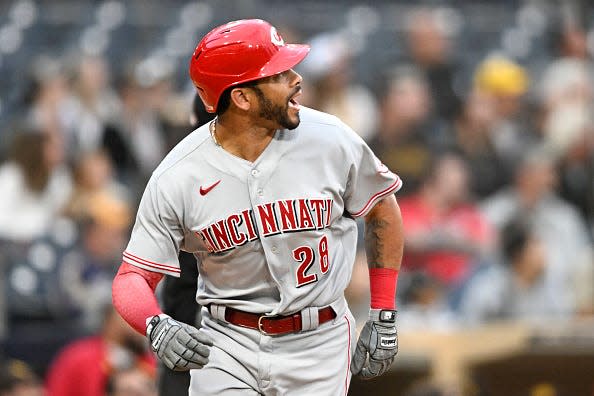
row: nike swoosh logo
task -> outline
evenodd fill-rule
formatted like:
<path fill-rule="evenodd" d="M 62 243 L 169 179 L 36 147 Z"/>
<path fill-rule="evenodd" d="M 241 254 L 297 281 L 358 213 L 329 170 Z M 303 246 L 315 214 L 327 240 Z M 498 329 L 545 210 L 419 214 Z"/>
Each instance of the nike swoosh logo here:
<path fill-rule="evenodd" d="M 221 182 L 221 179 L 210 186 L 205 188 L 201 186 L 200 187 L 199 191 L 201 196 L 203 196 L 207 194 Z"/>

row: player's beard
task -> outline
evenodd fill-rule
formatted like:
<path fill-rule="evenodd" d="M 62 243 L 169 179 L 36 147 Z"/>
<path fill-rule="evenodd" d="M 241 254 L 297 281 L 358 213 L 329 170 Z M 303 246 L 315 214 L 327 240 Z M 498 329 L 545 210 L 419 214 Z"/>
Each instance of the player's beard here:
<path fill-rule="evenodd" d="M 264 93 L 257 87 L 253 87 L 259 101 L 260 111 L 259 116 L 267 120 L 274 121 L 284 128 L 290 130 L 297 128 L 300 122 L 299 112 L 296 115 L 296 120 L 292 120 L 289 115 L 289 101 L 299 90 L 299 88 L 288 97 L 284 106 L 278 105 L 272 102 L 272 101 L 265 97 Z"/>

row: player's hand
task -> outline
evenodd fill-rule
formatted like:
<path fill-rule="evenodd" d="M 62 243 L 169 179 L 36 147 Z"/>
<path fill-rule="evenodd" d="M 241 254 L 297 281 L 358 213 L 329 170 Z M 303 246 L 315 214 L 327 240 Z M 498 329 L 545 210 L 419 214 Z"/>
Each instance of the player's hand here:
<path fill-rule="evenodd" d="M 396 324 L 397 311 L 388 310 L 370 309 L 369 318 L 363 328 L 359 337 L 354 355 L 351 364 L 351 371 L 353 375 L 358 375 L 364 379 L 368 379 L 381 375 L 389 369 L 398 351 L 398 342 Z"/>
<path fill-rule="evenodd" d="M 147 334 L 152 349 L 163 363 L 169 368 L 176 371 L 187 371 L 193 369 L 199 369 L 208 363 L 209 348 L 213 343 L 209 336 L 201 332 L 194 327 L 177 321 L 167 316 L 163 316 L 157 323 L 151 326 Z"/>

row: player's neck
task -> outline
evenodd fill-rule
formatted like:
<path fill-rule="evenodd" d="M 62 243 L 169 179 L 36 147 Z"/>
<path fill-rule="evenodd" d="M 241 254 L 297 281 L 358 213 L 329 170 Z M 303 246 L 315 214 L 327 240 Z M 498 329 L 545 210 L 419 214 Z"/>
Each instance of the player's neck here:
<path fill-rule="evenodd" d="M 227 117 L 223 116 L 215 120 L 213 134 L 216 141 L 223 149 L 236 156 L 244 159 L 253 163 L 261 155 L 273 138 L 276 130 L 254 125 L 245 119 Z"/>

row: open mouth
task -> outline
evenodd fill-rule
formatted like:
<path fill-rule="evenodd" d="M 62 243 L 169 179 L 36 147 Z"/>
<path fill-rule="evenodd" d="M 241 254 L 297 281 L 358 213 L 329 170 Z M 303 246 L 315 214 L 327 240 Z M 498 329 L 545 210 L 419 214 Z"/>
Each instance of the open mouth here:
<path fill-rule="evenodd" d="M 290 108 L 297 109 L 295 110 L 299 110 L 300 106 L 300 104 L 297 99 L 301 94 L 301 91 L 298 91 L 296 94 L 291 97 L 288 103 Z"/>

